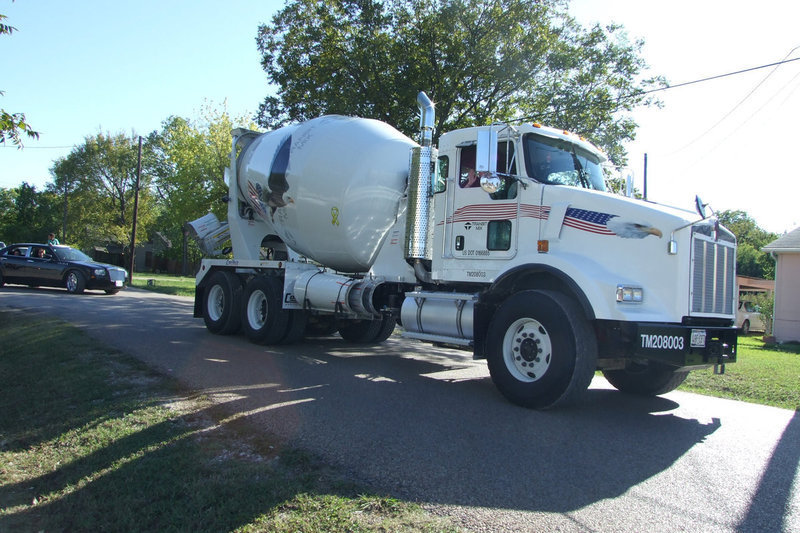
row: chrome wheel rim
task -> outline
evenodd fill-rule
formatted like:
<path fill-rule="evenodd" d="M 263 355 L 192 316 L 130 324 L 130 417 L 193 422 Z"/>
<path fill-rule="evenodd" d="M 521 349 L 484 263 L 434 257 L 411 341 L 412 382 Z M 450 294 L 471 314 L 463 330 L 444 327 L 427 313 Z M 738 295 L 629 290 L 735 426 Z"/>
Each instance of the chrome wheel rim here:
<path fill-rule="evenodd" d="M 503 342 L 503 357 L 505 365 L 514 378 L 520 381 L 529 383 L 537 381 L 545 375 L 551 363 L 552 351 L 552 344 L 546 329 L 536 320 L 529 318 L 521 318 L 512 323 L 506 332 Z"/>
<path fill-rule="evenodd" d="M 70 272 L 67 277 L 67 281 L 66 285 L 69 292 L 73 292 L 76 290 L 78 281 L 77 280 L 77 276 L 74 272 Z"/>
<path fill-rule="evenodd" d="M 253 330 L 259 330 L 263 328 L 267 321 L 267 298 L 264 292 L 260 290 L 254 290 L 248 299 L 246 311 L 248 323 Z"/>
<path fill-rule="evenodd" d="M 225 306 L 224 295 L 223 288 L 219 285 L 215 285 L 209 290 L 207 312 L 210 319 L 215 322 L 219 321 L 222 318 Z"/>

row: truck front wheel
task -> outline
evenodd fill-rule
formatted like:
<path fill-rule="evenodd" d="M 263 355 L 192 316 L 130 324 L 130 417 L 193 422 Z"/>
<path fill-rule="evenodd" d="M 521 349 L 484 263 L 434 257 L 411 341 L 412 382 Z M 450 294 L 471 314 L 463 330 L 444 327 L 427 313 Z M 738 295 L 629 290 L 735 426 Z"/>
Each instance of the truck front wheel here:
<path fill-rule="evenodd" d="M 211 333 L 223 335 L 235 333 L 241 325 L 239 308 L 241 304 L 242 285 L 238 277 L 233 272 L 219 271 L 212 275 L 204 292 L 203 309 L 203 316 L 206 327 Z"/>
<path fill-rule="evenodd" d="M 654 363 L 644 365 L 637 364 L 622 370 L 603 370 L 604 377 L 618 390 L 628 393 L 649 396 L 655 396 L 672 391 L 682 384 L 688 375 L 690 371 L 678 371 L 667 366 Z"/>
<path fill-rule="evenodd" d="M 486 342 L 488 367 L 493 381 L 501 393 L 512 402 L 525 407 L 541 409 L 575 403 L 582 398 L 592 379 L 596 367 L 597 345 L 593 330 L 577 303 L 565 295 L 554 291 L 527 290 L 512 295 L 497 309 L 489 326 Z"/>
<path fill-rule="evenodd" d="M 246 337 L 252 342 L 265 345 L 276 344 L 280 342 L 286 337 L 290 324 L 290 314 L 282 308 L 282 298 L 283 294 L 281 281 L 277 278 L 265 276 L 256 276 L 248 282 L 245 289 L 243 301 L 242 325 Z"/>

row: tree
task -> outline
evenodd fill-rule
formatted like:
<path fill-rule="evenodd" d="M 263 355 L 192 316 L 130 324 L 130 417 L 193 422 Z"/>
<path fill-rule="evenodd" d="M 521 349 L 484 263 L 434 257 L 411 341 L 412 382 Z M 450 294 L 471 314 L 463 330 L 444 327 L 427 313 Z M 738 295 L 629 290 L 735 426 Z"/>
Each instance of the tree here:
<path fill-rule="evenodd" d="M 323 3 L 312 0 L 293 0 L 272 18 L 272 23 L 260 26 L 257 41 L 264 69 L 270 81 L 277 86 L 277 95 L 267 97 L 259 108 L 258 123 L 268 128 L 332 113 L 362 116 L 386 121 L 410 136 L 417 131 L 417 118 L 412 111 L 418 90 L 425 90 L 437 106 L 437 132 L 502 120 L 544 118 L 553 126 L 565 127 L 593 138 L 620 164 L 625 163 L 622 143 L 634 137 L 635 124 L 627 113 L 637 106 L 651 103 L 643 91 L 664 82 L 659 78 L 639 79 L 646 66 L 640 56 L 641 42 L 629 43 L 620 27 L 583 29 L 567 14 L 565 1 L 553 0 L 534 2 L 523 0 L 335 0 Z"/>
<path fill-rule="evenodd" d="M 8 138 L 13 144 L 21 148 L 23 146 L 21 138 L 21 134 L 26 134 L 29 138 L 38 139 L 39 133 L 33 130 L 27 122 L 24 113 L 10 113 L 3 109 L 0 109 L 0 144 L 4 144 Z M 0 35 L 9 35 L 17 29 L 2 22 L 8 18 L 4 15 L 0 14 Z M 0 91 L 0 96 L 4 95 L 4 91 Z"/>
<path fill-rule="evenodd" d="M 230 164 L 231 132 L 235 123 L 225 110 L 219 111 L 206 107 L 197 121 L 179 117 L 171 117 L 164 121 L 161 132 L 152 132 L 148 140 L 154 151 L 154 188 L 162 207 L 156 226 L 172 243 L 181 242 L 185 223 L 196 219 L 211 211 L 221 220 L 225 220 L 227 204 L 222 201 L 228 191 L 224 178 L 224 170 Z M 177 260 L 182 250 L 176 246 L 164 254 Z M 202 255 L 191 240 L 190 250 L 193 260 Z M 235 121 L 241 125 L 245 120 L 240 118 Z"/>
<path fill-rule="evenodd" d="M 46 191 L 37 191 L 35 187 L 24 182 L 19 187 L 8 189 L 0 188 L 0 234 L 7 244 L 15 242 L 44 242 L 48 233 L 56 231 L 58 218 L 57 207 L 58 198 Z"/>
<path fill-rule="evenodd" d="M 742 210 L 727 210 L 718 214 L 719 222 L 733 232 L 737 239 L 738 248 L 737 255 L 737 274 L 745 276 L 767 279 L 774 279 L 775 273 L 775 263 L 773 259 L 768 253 L 761 251 L 763 247 L 778 238 L 778 235 L 761 229 L 753 219 Z"/>
<path fill-rule="evenodd" d="M 130 244 L 136 180 L 138 149 L 138 135 L 128 136 L 121 134 L 100 134 L 86 138 L 84 144 L 73 149 L 67 157 L 57 160 L 51 170 L 54 178 L 48 189 L 63 198 L 66 193 L 68 235 L 70 243 L 85 248 L 101 243 L 116 243 L 125 247 Z M 139 241 L 144 241 L 156 215 L 156 204 L 151 189 L 152 151 L 147 146 L 143 151 L 143 171 L 140 185 L 138 210 Z"/>

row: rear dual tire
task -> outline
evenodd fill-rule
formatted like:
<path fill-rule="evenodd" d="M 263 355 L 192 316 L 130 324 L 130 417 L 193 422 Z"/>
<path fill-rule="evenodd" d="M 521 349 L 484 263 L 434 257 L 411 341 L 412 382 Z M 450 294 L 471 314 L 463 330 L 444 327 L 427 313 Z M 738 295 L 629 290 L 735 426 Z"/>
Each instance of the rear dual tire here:
<path fill-rule="evenodd" d="M 395 329 L 396 321 L 393 315 L 390 314 L 373 320 L 363 320 L 349 321 L 346 325 L 339 328 L 339 333 L 344 340 L 352 343 L 361 344 L 378 344 L 383 342 L 389 338 Z"/>
<path fill-rule="evenodd" d="M 251 342 L 264 345 L 287 344 L 297 342 L 303 339 L 308 315 L 302 310 L 288 310 L 282 308 L 283 284 L 281 278 L 265 276 L 258 276 L 251 279 L 246 285 L 243 298 L 242 319 L 242 325 L 245 335 Z"/>
<path fill-rule="evenodd" d="M 241 323 L 241 316 L 240 312 L 242 296 L 242 283 L 235 274 L 225 271 L 219 271 L 211 275 L 209 283 L 204 292 L 203 307 L 203 316 L 206 327 L 212 333 L 222 335 L 233 334 L 239 330 Z"/>

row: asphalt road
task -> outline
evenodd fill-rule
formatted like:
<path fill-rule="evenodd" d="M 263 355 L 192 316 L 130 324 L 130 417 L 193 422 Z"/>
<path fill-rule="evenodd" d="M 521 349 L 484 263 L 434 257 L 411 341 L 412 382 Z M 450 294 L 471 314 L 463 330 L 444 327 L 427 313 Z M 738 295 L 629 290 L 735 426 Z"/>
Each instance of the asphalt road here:
<path fill-rule="evenodd" d="M 192 299 L 165 296 L 140 290 L 127 290 L 113 297 L 95 292 L 73 297 L 60 290 L 7 287 L 0 289 L 0 309 L 28 308 L 62 317 L 110 345 L 130 353 L 193 388 L 207 392 L 235 412 L 244 413 L 257 431 L 266 431 L 313 452 L 385 494 L 422 503 L 427 509 L 452 516 L 466 528 L 478 531 L 581 531 L 626 532 L 663 531 L 744 532 L 800 532 L 800 412 L 676 392 L 652 399 L 622 395 L 601 379 L 594 380 L 585 406 L 542 412 L 523 409 L 506 402 L 491 383 L 484 362 L 473 362 L 469 354 L 395 338 L 369 351 L 335 337 L 313 339 L 301 345 L 274 348 L 251 345 L 242 336 L 220 337 L 207 333 L 201 319 L 192 319 Z"/>

